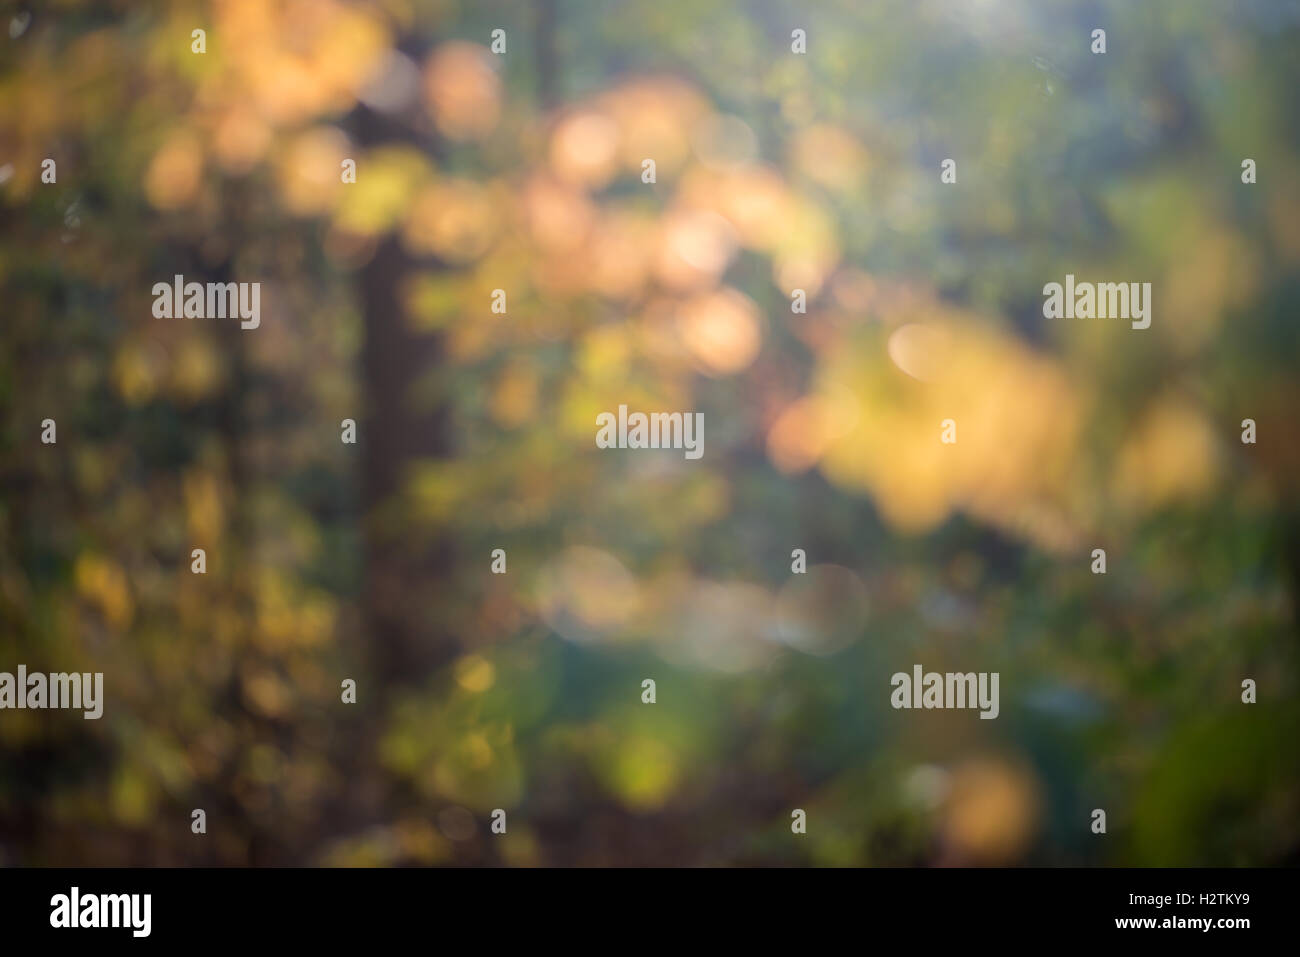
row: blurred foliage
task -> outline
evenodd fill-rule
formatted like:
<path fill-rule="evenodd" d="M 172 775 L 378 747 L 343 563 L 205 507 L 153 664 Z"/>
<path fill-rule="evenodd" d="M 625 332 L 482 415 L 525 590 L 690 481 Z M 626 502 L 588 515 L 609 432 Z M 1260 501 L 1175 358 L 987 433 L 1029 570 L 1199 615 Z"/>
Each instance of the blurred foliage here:
<path fill-rule="evenodd" d="M 0 862 L 32 864 L 1293 864 L 1300 849 L 1297 659 L 1300 536 L 1296 295 L 1300 294 L 1300 8 L 1297 4 L 992 0 L 790 3 L 377 0 L 120 1 L 11 7 L 0 43 L 0 271 L 6 309 L 0 356 L 0 669 L 104 671 L 105 718 L 25 710 L 0 713 Z M 1001 672 L 1001 718 L 889 708 L 889 676 L 917 662 L 932 670 Z M 597 451 L 594 416 L 618 408 L 703 411 L 705 456 Z M 151 317 L 150 287 L 179 272 L 194 280 L 262 282 L 262 326 Z M 1082 280 L 1151 281 L 1154 322 L 1042 319 L 1042 286 L 1070 271 Z M 412 361 L 401 371 L 371 357 L 381 340 Z M 340 420 L 361 422 L 358 446 L 339 443 Z M 488 833 L 491 809 L 508 810 L 508 835 Z M 209 834 L 189 833 L 192 807 L 207 809 Z M 1089 573 L 1092 548 L 1107 548 L 1108 575 Z M 489 574 L 491 549 L 507 549 L 508 574 Z M 1089 833 L 1093 807 L 1107 809 L 1109 834 Z M 807 550 L 808 575 L 790 575 L 791 549 Z M 192 547 L 207 549 L 207 575 L 189 573 Z M 1258 681 L 1260 704 L 1240 703 L 1242 678 Z M 943 158 L 957 158 L 958 184 L 939 184 Z M 793 28 L 807 30 L 809 55 L 789 53 Z M 58 420 L 58 445 L 39 443 L 44 417 Z M 1108 30 L 1108 53 L 1089 53 L 1092 28 Z M 1258 161 L 1259 184 L 1240 183 L 1242 158 Z M 642 678 L 657 679 L 658 704 L 640 704 Z M 808 811 L 807 836 L 789 833 L 794 807 Z M 947 417 L 958 421 L 958 445 L 936 441 Z M 339 702 L 344 677 L 358 680 L 358 704 Z M 1245 417 L 1258 421 L 1259 444 L 1239 442 Z M 494 28 L 507 31 L 506 56 L 487 49 Z M 57 184 L 39 182 L 44 158 L 58 161 Z M 791 314 L 793 289 L 807 290 L 808 314 Z M 507 290 L 508 313 L 490 311 L 492 290 Z M 343 159 L 356 159 L 356 184 L 339 182 Z"/>

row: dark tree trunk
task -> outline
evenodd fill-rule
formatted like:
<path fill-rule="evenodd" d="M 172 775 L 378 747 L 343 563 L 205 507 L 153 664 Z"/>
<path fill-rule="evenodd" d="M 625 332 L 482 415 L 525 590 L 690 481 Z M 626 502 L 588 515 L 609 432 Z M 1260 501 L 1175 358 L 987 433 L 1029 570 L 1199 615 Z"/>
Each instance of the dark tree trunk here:
<path fill-rule="evenodd" d="M 420 406 L 414 396 L 416 383 L 432 374 L 441 361 L 441 346 L 438 336 L 414 330 L 404 305 L 404 291 L 417 266 L 395 236 L 386 236 L 357 279 L 365 330 L 362 364 L 364 415 L 358 416 L 362 519 L 364 523 L 363 641 L 377 681 L 384 689 L 420 683 L 437 667 L 455 654 L 456 644 L 436 610 L 450 555 L 428 529 L 412 527 L 401 497 L 411 464 L 450 455 L 446 408 Z M 354 116 L 358 144 L 367 150 L 391 141 L 432 148 L 433 144 L 419 144 L 410 128 L 363 107 Z M 438 263 L 420 262 L 418 268 L 425 271 L 442 268 Z"/>

